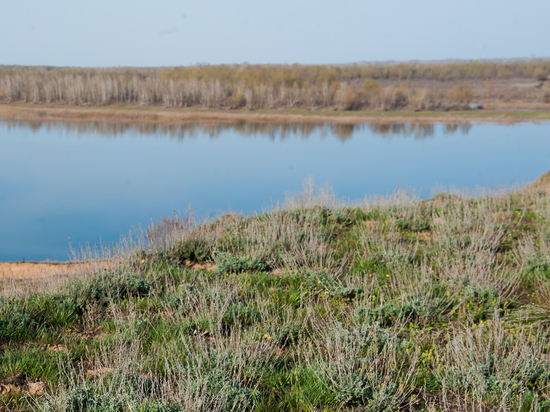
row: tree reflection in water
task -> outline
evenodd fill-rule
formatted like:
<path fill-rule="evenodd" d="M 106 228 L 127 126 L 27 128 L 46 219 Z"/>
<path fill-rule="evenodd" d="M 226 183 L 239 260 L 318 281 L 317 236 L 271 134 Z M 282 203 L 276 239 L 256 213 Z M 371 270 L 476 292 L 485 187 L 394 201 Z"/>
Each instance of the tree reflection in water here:
<path fill-rule="evenodd" d="M 323 137 L 331 134 L 343 142 L 353 137 L 354 133 L 369 129 L 372 134 L 381 136 L 385 139 L 413 136 L 415 140 L 422 140 L 433 137 L 435 133 L 435 124 L 400 123 L 394 124 L 338 124 L 316 123 L 259 123 L 239 122 L 224 124 L 215 124 L 197 123 L 177 125 L 134 123 L 75 122 L 35 121 L 16 121 L 8 118 L 0 119 L 8 128 L 21 127 L 36 131 L 42 130 L 66 133 L 88 134 L 93 133 L 108 137 L 116 137 L 124 134 L 145 135 L 168 136 L 173 139 L 182 140 L 206 135 L 212 138 L 216 138 L 225 131 L 235 131 L 241 135 L 254 137 L 258 136 L 267 137 L 272 140 L 283 140 L 291 136 L 298 136 L 306 139 L 313 135 L 319 134 Z M 468 134 L 472 126 L 463 124 L 448 124 L 443 126 L 444 134 L 452 134 L 457 133 Z"/>

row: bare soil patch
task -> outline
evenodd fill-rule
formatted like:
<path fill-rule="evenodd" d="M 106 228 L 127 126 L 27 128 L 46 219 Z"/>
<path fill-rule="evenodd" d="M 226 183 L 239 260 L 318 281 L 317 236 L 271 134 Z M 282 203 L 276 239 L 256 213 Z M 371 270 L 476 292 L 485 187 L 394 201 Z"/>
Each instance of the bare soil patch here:
<path fill-rule="evenodd" d="M 87 372 L 87 376 L 91 378 L 98 377 L 102 375 L 104 375 L 111 372 L 114 372 L 114 368 L 100 367 L 99 368 L 93 369 L 88 369 Z"/>
<path fill-rule="evenodd" d="M 206 263 L 192 262 L 191 260 L 187 259 L 183 262 L 186 267 L 188 267 L 196 269 L 205 269 L 209 271 L 212 271 L 216 269 L 216 265 L 212 263 Z"/>
<path fill-rule="evenodd" d="M 17 375 L 1 380 L 0 381 L 0 394 L 5 393 L 24 393 L 32 395 L 39 395 L 43 393 L 46 387 L 45 383 L 38 381 L 28 381 L 24 375 Z"/>

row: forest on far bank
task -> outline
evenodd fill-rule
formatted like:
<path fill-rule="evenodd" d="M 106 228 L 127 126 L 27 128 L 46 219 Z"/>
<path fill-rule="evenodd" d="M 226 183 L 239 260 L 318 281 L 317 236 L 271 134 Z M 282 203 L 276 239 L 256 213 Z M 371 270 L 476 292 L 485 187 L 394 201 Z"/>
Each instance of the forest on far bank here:
<path fill-rule="evenodd" d="M 62 68 L 47 66 L 0 66 L 0 103 L 52 104 L 86 106 L 127 105 L 174 107 L 193 107 L 227 109 L 263 109 L 392 110 L 448 110 L 468 108 L 472 102 L 493 109 L 512 108 L 542 110 L 550 110 L 550 61 L 504 63 L 480 62 L 436 64 L 423 63 L 376 65 L 206 65 L 166 68 Z"/>

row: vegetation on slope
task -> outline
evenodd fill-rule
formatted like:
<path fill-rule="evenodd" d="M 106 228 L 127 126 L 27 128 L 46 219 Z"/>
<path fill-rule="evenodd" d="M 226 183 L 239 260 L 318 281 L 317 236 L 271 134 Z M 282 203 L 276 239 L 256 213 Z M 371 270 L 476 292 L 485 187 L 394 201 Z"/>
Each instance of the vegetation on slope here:
<path fill-rule="evenodd" d="M 229 65 L 139 69 L 123 68 L 101 69 L 72 69 L 49 67 L 0 67 L 0 102 L 11 103 L 15 102 L 102 106 L 114 104 L 123 105 L 156 105 L 168 107 L 185 107 L 267 109 L 286 108 L 352 110 L 443 110 L 466 108 L 470 102 L 491 99 L 507 103 L 524 101 L 532 105 L 550 103 L 550 89 L 546 80 L 550 74 L 550 62 L 536 62 L 512 63 L 407 64 L 358 66 L 280 65 Z"/>
<path fill-rule="evenodd" d="M 536 189 L 474 199 L 442 193 L 431 200 L 412 200 L 398 193 L 392 198 L 350 207 L 305 196 L 269 213 L 248 217 L 230 215 L 196 227 L 188 220 L 166 220 L 149 232 L 150 248 L 139 250 L 107 269 L 80 278 L 54 292 L 14 292 L 0 298 L 0 388 L 5 389 L 0 401 L 6 410 L 80 411 L 193 411 L 356 410 L 367 411 L 428 410 L 550 410 L 550 353 L 547 322 L 550 311 L 550 208 L 547 195 Z"/>

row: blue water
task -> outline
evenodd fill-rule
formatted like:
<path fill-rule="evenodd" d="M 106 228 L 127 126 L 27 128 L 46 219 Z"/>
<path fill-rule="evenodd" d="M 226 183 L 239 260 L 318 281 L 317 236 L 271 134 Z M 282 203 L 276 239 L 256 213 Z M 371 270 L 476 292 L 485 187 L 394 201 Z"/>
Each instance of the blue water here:
<path fill-rule="evenodd" d="M 285 192 L 299 192 L 305 180 L 312 176 L 320 186 L 331 185 L 337 196 L 351 200 L 362 199 L 365 195 L 386 194 L 400 187 L 413 188 L 424 197 L 432 196 L 434 187 L 440 186 L 464 188 L 528 183 L 550 169 L 550 124 L 451 126 L 358 126 L 300 125 L 170 126 L 13 122 L 5 119 L 0 122 L 0 261 L 39 260 L 66 260 L 69 255 L 69 234 L 73 245 L 117 241 L 138 225 L 144 226 L 176 211 L 185 214 L 191 204 L 199 216 L 214 215 L 227 211 L 249 212 L 258 211 L 284 199 Z"/>

